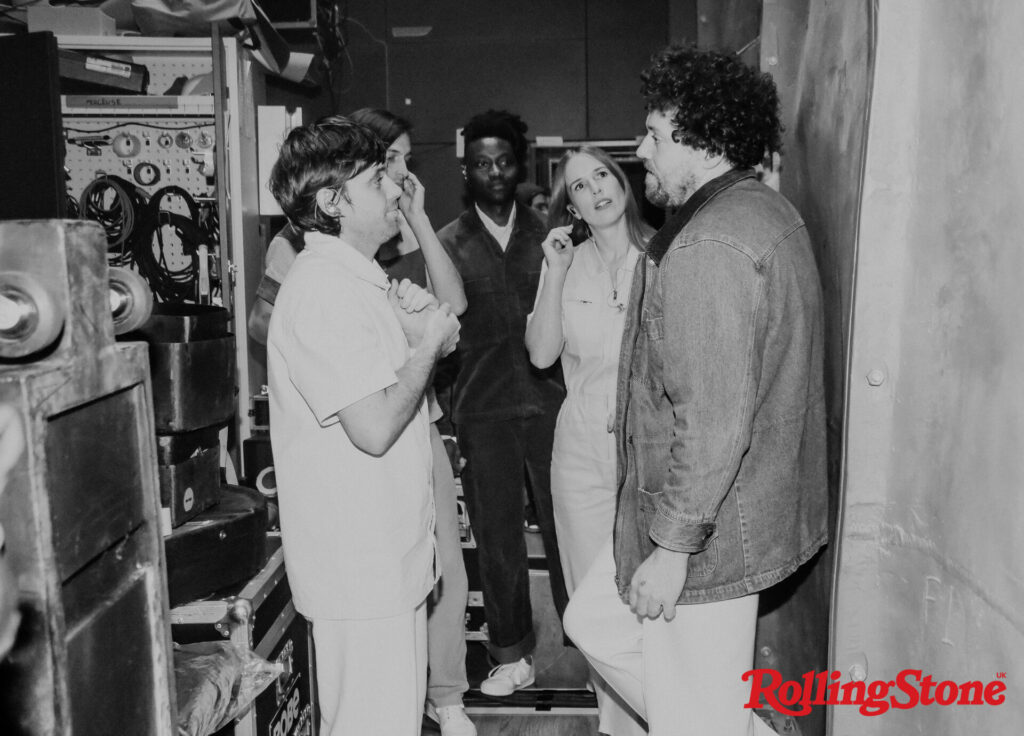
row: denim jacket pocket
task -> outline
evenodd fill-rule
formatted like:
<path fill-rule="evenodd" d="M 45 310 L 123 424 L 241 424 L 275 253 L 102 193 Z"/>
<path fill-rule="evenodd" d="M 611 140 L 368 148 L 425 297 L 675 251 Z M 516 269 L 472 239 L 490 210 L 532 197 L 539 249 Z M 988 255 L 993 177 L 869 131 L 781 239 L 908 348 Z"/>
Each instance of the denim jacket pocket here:
<path fill-rule="evenodd" d="M 645 510 L 645 504 L 653 503 L 652 513 L 656 511 L 664 481 L 666 464 L 670 458 L 670 444 L 665 441 L 652 441 L 642 436 L 633 436 L 629 441 L 634 450 L 632 459 L 634 464 L 637 482 L 640 490 L 641 510 Z"/>
<path fill-rule="evenodd" d="M 643 330 L 649 341 L 659 341 L 663 339 L 664 333 L 663 316 L 651 316 L 645 313 L 643 320 Z"/>

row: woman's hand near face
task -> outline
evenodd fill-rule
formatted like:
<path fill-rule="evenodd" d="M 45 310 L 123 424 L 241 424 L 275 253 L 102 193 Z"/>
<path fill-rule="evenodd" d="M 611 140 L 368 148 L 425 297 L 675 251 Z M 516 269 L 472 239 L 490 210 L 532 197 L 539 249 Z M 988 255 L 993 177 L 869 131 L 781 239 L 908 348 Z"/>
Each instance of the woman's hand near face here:
<path fill-rule="evenodd" d="M 425 188 L 415 175 L 411 173 L 407 173 L 401 185 L 402 191 L 399 200 L 399 207 L 403 214 L 410 220 L 417 216 L 424 214 L 425 210 Z"/>
<path fill-rule="evenodd" d="M 553 228 L 541 244 L 549 270 L 562 273 L 566 272 L 571 264 L 574 256 L 575 248 L 572 244 L 570 237 L 571 225 L 566 225 Z"/>

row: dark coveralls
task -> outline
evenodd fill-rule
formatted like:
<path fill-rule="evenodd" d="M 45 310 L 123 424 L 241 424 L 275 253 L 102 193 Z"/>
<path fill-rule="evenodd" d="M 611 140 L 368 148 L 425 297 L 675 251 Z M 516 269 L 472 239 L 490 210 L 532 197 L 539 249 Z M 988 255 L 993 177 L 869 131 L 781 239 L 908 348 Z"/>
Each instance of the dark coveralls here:
<path fill-rule="evenodd" d="M 461 452 L 467 461 L 462 474 L 463 489 L 477 543 L 482 592 L 489 635 L 489 652 L 499 664 L 511 663 L 531 653 L 536 646 L 529 592 L 528 563 L 523 530 L 523 484 L 529 479 L 546 554 L 555 607 L 560 619 L 567 602 L 554 525 L 550 487 L 550 466 L 555 421 L 565 393 L 559 365 L 542 372 L 531 365 L 524 342 L 526 318 L 533 308 L 544 254 L 540 245 L 547 231 L 540 218 L 530 210 L 519 206 L 507 250 L 503 251 L 471 207 L 437 234 L 462 278 L 469 307 L 461 317 L 461 332 L 457 352 L 459 366 L 454 388 L 452 415 Z"/>

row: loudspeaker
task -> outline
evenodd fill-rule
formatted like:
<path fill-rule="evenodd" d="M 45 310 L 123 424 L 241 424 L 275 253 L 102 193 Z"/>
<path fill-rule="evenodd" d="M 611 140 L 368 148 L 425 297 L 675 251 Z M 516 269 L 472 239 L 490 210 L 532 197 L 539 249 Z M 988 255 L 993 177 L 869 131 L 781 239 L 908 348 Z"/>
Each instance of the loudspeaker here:
<path fill-rule="evenodd" d="M 0 203 L 0 219 L 67 218 L 67 198 L 64 170 L 64 144 L 59 91 L 59 59 L 56 39 L 50 31 L 0 37 L 0 99 L 6 102 L 0 106 Z"/>

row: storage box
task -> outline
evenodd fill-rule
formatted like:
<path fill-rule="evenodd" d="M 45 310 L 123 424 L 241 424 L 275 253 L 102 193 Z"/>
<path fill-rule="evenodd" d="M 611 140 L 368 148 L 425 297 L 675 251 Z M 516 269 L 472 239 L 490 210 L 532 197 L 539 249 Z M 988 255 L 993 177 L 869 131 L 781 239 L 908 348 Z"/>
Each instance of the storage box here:
<path fill-rule="evenodd" d="M 149 71 L 144 65 L 89 53 L 84 53 L 62 48 L 58 50 L 59 73 L 62 94 L 110 93 L 143 95 L 147 92 L 149 81 Z"/>
<path fill-rule="evenodd" d="M 227 330 L 228 312 L 224 308 L 207 305 L 179 304 L 159 304 L 152 315 L 139 329 L 123 336 L 122 340 L 143 340 L 149 344 L 153 391 L 155 428 L 158 434 L 189 432 L 226 423 L 235 412 L 235 370 L 236 360 L 234 338 Z"/>
<path fill-rule="evenodd" d="M 283 550 L 277 549 L 262 570 L 233 594 L 219 599 L 185 604 L 171 610 L 172 638 L 180 644 L 229 638 L 237 644 L 249 648 L 265 659 L 283 664 L 284 672 L 275 685 L 268 688 L 256 700 L 252 708 L 230 725 L 218 732 L 216 736 L 311 736 L 315 731 L 315 675 L 311 630 L 306 619 L 295 611 L 284 567 Z"/>
<path fill-rule="evenodd" d="M 255 491 L 236 486 L 224 485 L 221 489 L 221 502 L 180 526 L 164 539 L 165 547 L 170 605 L 174 606 L 209 595 L 250 578 L 264 565 L 266 558 L 267 509 L 264 499 Z"/>
<path fill-rule="evenodd" d="M 168 510 L 172 529 L 177 527 L 218 503 L 220 492 L 220 446 L 217 426 L 191 432 L 157 437 L 158 453 L 158 472 L 160 488 L 161 505 Z"/>
<path fill-rule="evenodd" d="M 235 347 L 233 335 L 220 338 L 187 342 L 150 342 L 150 349 L 155 427 L 158 434 L 184 432 L 227 422 L 233 416 L 235 408 Z"/>
<path fill-rule="evenodd" d="M 157 457 L 159 465 L 170 465 L 183 462 L 194 456 L 201 451 L 215 446 L 219 447 L 219 437 L 220 427 L 214 426 L 189 432 L 157 436 Z"/>

